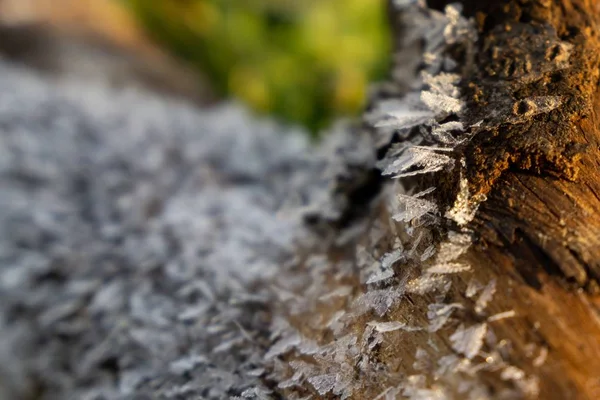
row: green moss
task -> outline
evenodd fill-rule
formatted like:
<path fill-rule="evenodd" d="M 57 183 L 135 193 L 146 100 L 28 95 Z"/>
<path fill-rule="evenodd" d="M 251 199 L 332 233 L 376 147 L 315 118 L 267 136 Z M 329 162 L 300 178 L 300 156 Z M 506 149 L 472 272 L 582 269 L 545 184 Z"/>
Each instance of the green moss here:
<path fill-rule="evenodd" d="M 368 83 L 381 78 L 387 69 L 390 45 L 387 30 L 383 0 L 125 0 L 153 36 L 208 75 L 216 89 L 223 94 L 235 96 L 250 104 L 256 111 L 273 114 L 291 122 L 301 123 L 315 132 L 328 124 L 336 116 L 353 115 L 362 108 Z"/>

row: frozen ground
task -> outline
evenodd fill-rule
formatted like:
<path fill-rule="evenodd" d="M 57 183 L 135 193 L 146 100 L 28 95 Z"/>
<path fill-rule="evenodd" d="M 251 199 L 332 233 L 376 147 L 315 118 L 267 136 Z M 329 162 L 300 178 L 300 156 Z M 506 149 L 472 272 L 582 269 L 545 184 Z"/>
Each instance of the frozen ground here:
<path fill-rule="evenodd" d="M 268 338 L 270 295 L 266 283 L 285 264 L 302 229 L 300 208 L 328 195 L 326 183 L 321 178 L 323 158 L 311 148 L 302 131 L 284 131 L 273 123 L 255 120 L 234 104 L 201 111 L 135 91 L 111 90 L 91 85 L 48 81 L 25 69 L 2 64 L 0 71 L 0 399 L 227 398 L 237 396 L 260 399 L 265 388 L 258 382 Z"/>

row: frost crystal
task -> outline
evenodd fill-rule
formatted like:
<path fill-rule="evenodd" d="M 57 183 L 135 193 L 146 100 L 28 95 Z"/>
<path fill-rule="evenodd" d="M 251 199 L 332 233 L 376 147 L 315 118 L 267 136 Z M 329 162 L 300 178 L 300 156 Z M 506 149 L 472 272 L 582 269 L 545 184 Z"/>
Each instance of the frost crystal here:
<path fill-rule="evenodd" d="M 389 253 L 387 253 L 383 256 L 381 260 L 381 264 L 382 268 L 386 269 L 391 267 L 397 262 L 403 259 L 403 248 L 399 248 Z"/>
<path fill-rule="evenodd" d="M 496 280 L 492 279 L 486 286 L 481 293 L 477 300 L 475 305 L 475 309 L 476 313 L 480 314 L 484 311 L 488 304 L 491 300 L 496 291 Z"/>
<path fill-rule="evenodd" d="M 450 304 L 429 304 L 428 309 L 427 316 L 430 321 L 429 332 L 436 332 L 443 327 L 450 318 L 454 310 L 465 308 L 459 303 L 452 303 Z"/>
<path fill-rule="evenodd" d="M 200 355 L 191 355 L 186 357 L 179 359 L 171 363 L 169 367 L 170 371 L 176 374 L 182 374 L 191 371 L 199 365 L 206 363 L 210 360 L 204 356 Z"/>
<path fill-rule="evenodd" d="M 408 377 L 406 381 L 403 385 L 402 395 L 409 400 L 451 400 L 450 396 L 442 386 L 434 384 L 430 388 L 426 387 L 426 380 L 424 375 L 413 375 Z"/>
<path fill-rule="evenodd" d="M 538 356 L 534 359 L 532 364 L 536 367 L 541 367 L 546 361 L 548 354 L 548 350 L 546 347 L 542 347 Z"/>
<path fill-rule="evenodd" d="M 503 370 L 501 374 L 501 378 L 504 380 L 522 380 L 525 376 L 525 372 L 520 369 L 513 366 L 508 366 Z"/>
<path fill-rule="evenodd" d="M 369 284 L 379 282 L 390 278 L 394 276 L 394 272 L 392 266 L 397 262 L 405 258 L 403 249 L 400 248 L 384 255 L 380 261 L 379 270 L 374 273 L 369 279 L 366 284 Z"/>
<path fill-rule="evenodd" d="M 403 288 L 390 288 L 392 289 L 372 290 L 364 293 L 355 300 L 353 304 L 354 312 L 358 315 L 363 314 L 370 309 L 373 309 L 377 315 L 382 316 L 396 303 L 400 300 L 404 293 Z"/>
<path fill-rule="evenodd" d="M 445 154 L 440 154 L 448 149 L 437 147 L 412 146 L 407 148 L 383 171 L 383 175 L 394 175 L 393 178 L 399 178 L 435 172 L 451 167 L 454 163 L 454 159 Z"/>
<path fill-rule="evenodd" d="M 442 289 L 448 281 L 441 275 L 432 275 L 424 274 L 424 275 L 414 279 L 408 282 L 406 289 L 407 292 L 421 295 Z"/>
<path fill-rule="evenodd" d="M 403 111 L 399 110 L 395 110 L 387 113 L 387 118 L 383 119 L 375 124 L 375 127 L 392 127 L 395 129 L 408 129 L 422 124 L 432 119 L 434 115 L 430 110 L 407 110 Z"/>
<path fill-rule="evenodd" d="M 320 395 L 324 395 L 332 391 L 336 383 L 336 374 L 326 374 L 312 377 L 307 380 L 310 382 Z"/>
<path fill-rule="evenodd" d="M 457 86 L 460 81 L 460 75 L 452 73 L 447 73 L 443 72 L 436 75 L 433 75 L 424 70 L 423 75 L 423 83 L 429 86 L 430 91 L 437 94 L 449 96 L 453 98 L 457 98 L 461 95 Z"/>
<path fill-rule="evenodd" d="M 510 310 L 508 311 L 502 312 L 489 317 L 487 320 L 488 322 L 492 322 L 508 318 L 512 318 L 516 316 L 516 312 L 514 310 Z"/>
<path fill-rule="evenodd" d="M 265 355 L 265 359 L 269 359 L 275 357 L 284 353 L 290 350 L 296 346 L 301 342 L 300 336 L 296 334 L 292 334 L 282 338 L 274 344 L 271 348 Z"/>
<path fill-rule="evenodd" d="M 462 325 L 449 337 L 452 344 L 452 348 L 459 353 L 464 354 L 467 359 L 471 359 L 478 354 L 482 346 L 487 330 L 487 324 L 479 324 L 466 328 Z"/>
<path fill-rule="evenodd" d="M 468 181 L 461 176 L 459 183 L 460 189 L 453 206 L 446 214 L 446 218 L 454 220 L 459 226 L 463 226 L 472 221 L 478 208 L 480 201 L 474 201 L 471 197 L 469 191 Z"/>
<path fill-rule="evenodd" d="M 435 253 L 436 249 L 434 245 L 430 245 L 423 251 L 420 258 L 421 262 L 423 262 L 432 257 Z"/>
<path fill-rule="evenodd" d="M 371 275 L 371 277 L 367 280 L 366 284 L 371 284 L 381 282 L 391 278 L 394 276 L 394 271 L 391 269 L 381 269 L 381 270 Z"/>
<path fill-rule="evenodd" d="M 432 192 L 432 190 L 427 190 L 411 196 L 402 194 L 398 194 L 397 197 L 398 201 L 404 206 L 405 210 L 393 215 L 393 219 L 399 222 L 408 222 L 419 219 L 424 216 L 434 214 L 438 211 L 438 206 L 433 202 L 420 197 Z"/>
<path fill-rule="evenodd" d="M 427 269 L 427 273 L 432 274 L 451 274 L 461 272 L 468 271 L 472 268 L 468 265 L 459 263 L 445 263 L 443 264 L 437 264 Z"/>
<path fill-rule="evenodd" d="M 437 93 L 437 94 L 430 91 L 423 91 L 421 94 L 421 99 L 432 111 L 438 115 L 449 114 L 454 113 L 458 113 L 462 110 L 463 106 L 463 102 L 461 100 L 457 99 L 445 94 Z"/>
<path fill-rule="evenodd" d="M 353 288 L 350 286 L 340 286 L 331 292 L 319 297 L 320 302 L 321 301 L 327 301 L 333 298 L 338 297 L 346 297 L 352 292 Z"/>
<path fill-rule="evenodd" d="M 475 278 L 471 278 L 468 284 L 465 293 L 466 298 L 470 298 L 474 297 L 477 293 L 482 287 L 482 286 Z"/>
<path fill-rule="evenodd" d="M 377 332 L 382 333 L 396 331 L 398 330 L 413 331 L 421 330 L 421 328 L 410 327 L 404 323 L 398 321 L 388 322 L 378 322 L 372 321 L 367 323 L 368 326 L 372 326 Z"/>
<path fill-rule="evenodd" d="M 431 130 L 431 134 L 434 138 L 437 141 L 444 145 L 455 146 L 467 139 L 463 139 L 455 138 L 452 134 L 452 132 L 461 132 L 464 130 L 464 126 L 462 122 L 456 121 L 451 121 L 438 125 L 434 125 Z"/>
<path fill-rule="evenodd" d="M 436 256 L 436 262 L 441 263 L 446 263 L 451 262 L 455 260 L 463 254 L 469 247 L 471 243 L 471 237 L 466 234 L 461 234 L 450 232 L 447 241 L 443 242 Z"/>

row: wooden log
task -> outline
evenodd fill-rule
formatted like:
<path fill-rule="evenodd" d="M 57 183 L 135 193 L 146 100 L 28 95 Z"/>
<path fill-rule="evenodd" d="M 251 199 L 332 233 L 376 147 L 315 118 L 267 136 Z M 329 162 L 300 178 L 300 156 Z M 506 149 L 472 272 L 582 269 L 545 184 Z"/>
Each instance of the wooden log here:
<path fill-rule="evenodd" d="M 562 106 L 553 112 L 529 118 L 522 124 L 501 123 L 497 128 L 479 135 L 466 149 L 474 190 L 487 194 L 488 200 L 481 205 L 473 227 L 481 235 L 471 255 L 476 270 L 497 279 L 500 294 L 494 306 L 514 309 L 519 316 L 516 320 L 499 322 L 496 330 L 513 343 L 516 358 L 525 355 L 527 343 L 531 342 L 548 349 L 548 359 L 541 367 L 523 358 L 519 363 L 522 369 L 540 376 L 540 398 L 556 399 L 573 398 L 600 398 L 600 298 L 597 293 L 600 274 L 600 214 L 598 164 L 600 160 L 598 118 L 599 27 L 600 17 L 598 6 L 594 1 L 506 1 L 466 4 L 466 10 L 477 19 L 480 34 L 478 68 L 470 81 L 472 114 L 492 106 L 502 98 L 515 103 L 514 113 L 527 112 L 524 99 L 540 96 L 561 96 Z M 569 65 L 557 70 L 552 67 L 563 60 L 570 51 Z"/>
<path fill-rule="evenodd" d="M 335 359 L 342 365 L 351 365 L 355 375 L 343 383 L 352 386 L 351 398 L 481 398 L 600 399 L 600 173 L 599 139 L 600 5 L 587 0 L 463 1 L 457 8 L 444 1 L 429 2 L 440 14 L 423 7 L 416 12 L 404 10 L 392 15 L 398 53 L 392 81 L 373 103 L 370 111 L 391 98 L 410 109 L 409 98 L 414 87 L 415 71 L 431 71 L 430 54 L 415 64 L 413 56 L 433 47 L 426 35 L 435 36 L 435 23 L 426 26 L 425 39 L 414 39 L 416 27 L 437 19 L 456 20 L 460 11 L 474 26 L 472 45 L 458 45 L 451 31 L 470 28 L 450 21 L 444 29 L 447 47 L 442 53 L 453 58 L 439 73 L 456 73 L 463 108 L 448 112 L 433 125 L 456 121 L 467 128 L 463 136 L 452 136 L 453 168 L 438 168 L 432 160 L 411 166 L 433 171 L 432 175 L 398 167 L 407 203 L 402 225 L 392 221 L 384 200 L 393 198 L 398 189 L 387 183 L 373 210 L 367 234 L 334 252 L 329 247 L 329 263 L 340 263 L 340 259 L 355 265 L 355 272 L 344 276 L 337 266 L 320 275 L 313 270 L 313 280 L 304 293 L 334 293 L 341 285 L 351 286 L 351 295 L 335 302 L 315 302 L 289 320 L 305 339 L 328 347 L 352 337 L 359 343 L 374 343 L 371 348 L 349 345 L 362 361 L 354 364 L 349 355 Z M 389 149 L 444 145 L 430 140 L 432 127 L 413 123 L 390 105 L 398 130 L 387 130 L 389 141 L 378 139 L 380 156 L 388 153 L 388 167 L 395 158 L 389 157 Z M 287 362 L 304 360 L 319 371 L 334 371 L 314 379 L 304 389 L 341 397 L 349 394 L 336 389 L 344 374 L 321 357 L 312 358 L 301 350 L 286 357 Z M 361 262 L 355 254 L 356 245 L 367 250 L 383 269 L 385 257 L 402 247 L 404 256 L 393 266 L 393 279 L 361 279 Z M 445 263 L 442 253 L 462 238 L 472 238 L 472 244 Z M 437 223 L 423 229 L 422 222 L 429 213 L 443 216 Z M 454 310 L 440 327 L 434 327 L 436 314 Z M 419 219 L 406 216 L 420 206 L 430 206 Z M 432 106 L 452 109 L 451 94 L 444 105 L 440 96 Z M 413 94 L 419 95 L 432 90 L 426 83 Z M 370 239 L 378 229 L 383 239 L 376 244 Z M 438 254 L 428 260 L 424 255 L 434 246 Z M 333 318 L 345 321 L 339 325 L 322 325 Z M 412 247 L 421 255 L 418 259 L 406 252 Z M 372 306 L 368 312 L 356 311 L 367 303 Z M 435 160 L 449 164 L 438 152 Z M 425 190 L 422 194 L 408 200 L 410 194 Z M 321 377 L 333 375 L 332 383 Z M 395 299 L 394 290 L 402 291 Z"/>

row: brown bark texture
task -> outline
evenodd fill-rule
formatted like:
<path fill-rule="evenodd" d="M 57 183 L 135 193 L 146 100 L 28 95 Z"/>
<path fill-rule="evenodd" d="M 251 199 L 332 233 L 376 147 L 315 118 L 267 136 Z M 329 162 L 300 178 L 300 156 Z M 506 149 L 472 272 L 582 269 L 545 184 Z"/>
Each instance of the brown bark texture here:
<path fill-rule="evenodd" d="M 599 83 L 600 61 L 600 3 L 592 0 L 521 0 L 517 1 L 463 1 L 464 13 L 476 21 L 479 37 L 476 44 L 474 65 L 463 71 L 461 84 L 467 96 L 466 118 L 472 123 L 483 120 L 485 126 L 462 150 L 467 162 L 466 170 L 471 192 L 485 197 L 471 225 L 478 238 L 466 256 L 473 267 L 473 277 L 482 282 L 495 280 L 497 297 L 490 307 L 496 310 L 514 310 L 517 317 L 494 322 L 494 330 L 510 347 L 514 365 L 526 372 L 539 375 L 540 399 L 598 399 L 600 395 L 600 177 Z M 537 113 L 536 96 L 560 96 L 561 105 L 548 113 Z M 507 381 L 488 373 L 489 385 L 502 387 Z M 467 286 L 459 283 L 451 296 L 462 300 Z M 544 363 L 531 354 L 533 347 L 548 353 Z M 443 203 L 448 193 L 441 190 L 437 198 Z M 474 313 L 463 318 L 477 323 L 478 317 Z M 442 9 L 445 2 L 431 5 Z"/>
<path fill-rule="evenodd" d="M 458 113 L 462 124 L 469 127 L 468 140 L 458 141 L 453 150 L 462 163 L 460 174 L 454 169 L 429 176 L 408 176 L 401 183 L 413 193 L 422 191 L 410 205 L 432 192 L 438 210 L 452 216 L 452 205 L 460 200 L 462 191 L 470 195 L 464 204 L 477 203 L 471 219 L 450 218 L 425 231 L 443 254 L 443 246 L 453 246 L 449 233 L 469 234 L 474 243 L 459 257 L 462 264 L 470 265 L 467 272 L 438 256 L 436 263 L 442 263 L 444 271 L 454 269 L 442 291 L 424 288 L 432 282 L 427 276 L 425 254 L 415 264 L 405 260 L 395 268 L 395 277 L 407 288 L 402 301 L 385 303 L 386 321 L 403 321 L 374 348 L 370 361 L 382 367 L 379 376 L 356 371 L 355 379 L 364 382 L 351 398 L 399 398 L 598 399 L 600 395 L 600 135 L 599 123 L 600 3 L 592 0 L 520 0 L 482 1 L 468 0 L 451 9 L 446 1 L 430 1 L 428 6 L 443 13 L 452 21 L 455 9 L 475 24 L 477 40 L 462 47 L 450 40 L 447 51 L 458 64 L 447 68 L 460 76 L 458 85 L 465 107 Z M 420 14 L 409 14 L 402 10 L 391 16 L 397 42 L 393 83 L 381 89 L 379 101 L 406 98 L 416 71 L 427 69 L 414 60 L 428 50 L 412 39 Z M 305 322 L 316 313 L 324 321 L 330 320 L 341 309 L 354 314 L 366 295 L 353 302 L 340 299 L 290 319 L 304 336 L 324 344 L 337 336 L 329 329 L 312 327 Z M 382 253 L 398 247 L 393 241 L 403 237 L 403 228 L 386 223 L 391 217 L 386 207 L 377 202 L 370 220 L 372 225 L 386 225 Z M 373 314 L 365 314 L 347 324 L 348 330 L 368 343 L 368 325 L 385 332 L 393 325 L 372 325 Z M 380 157 L 395 146 L 408 143 L 423 132 L 413 129 L 378 142 Z M 443 306 L 456 309 L 448 325 L 421 331 Z M 332 292 L 342 284 L 353 286 L 356 294 L 365 290 L 364 280 L 336 280 L 334 270 L 325 278 Z M 356 244 L 329 253 L 332 263 L 349 258 Z M 452 365 L 452 372 L 442 371 L 445 357 L 461 354 L 465 359 Z M 413 227 L 404 248 L 421 246 Z M 361 244 L 374 250 L 373 242 L 363 236 Z M 461 339 L 475 345 L 475 351 L 460 345 Z M 440 124 L 457 120 L 449 114 Z M 430 145 L 424 137 L 417 144 Z M 287 361 L 306 360 L 292 356 Z"/>
<path fill-rule="evenodd" d="M 598 286 L 600 275 L 600 237 L 599 112 L 600 100 L 598 96 L 600 3 L 593 1 L 568 1 L 536 1 L 474 2 L 465 8 L 477 19 L 480 36 L 476 70 L 467 84 L 471 93 L 469 105 L 473 118 L 487 118 L 485 109 L 511 107 L 514 115 L 532 112 L 524 99 L 533 96 L 561 95 L 562 106 L 550 113 L 529 117 L 526 123 L 513 126 L 505 115 L 496 129 L 481 132 L 468 147 L 468 170 L 473 178 L 473 189 L 487 196 L 474 222 L 480 237 L 471 255 L 478 272 L 497 277 L 499 291 L 505 295 L 499 296 L 495 306 L 514 309 L 520 317 L 513 321 L 498 322 L 497 332 L 510 340 L 524 370 L 534 370 L 536 366 L 526 361 L 527 343 L 533 342 L 548 349 L 548 361 L 538 369 L 541 379 L 541 398 L 600 398 L 600 300 Z M 565 57 L 565 46 L 558 41 L 573 45 L 567 68 L 553 71 L 549 66 Z"/>

